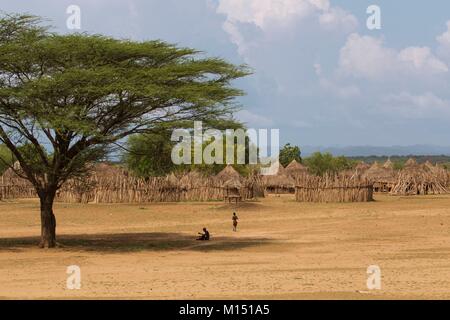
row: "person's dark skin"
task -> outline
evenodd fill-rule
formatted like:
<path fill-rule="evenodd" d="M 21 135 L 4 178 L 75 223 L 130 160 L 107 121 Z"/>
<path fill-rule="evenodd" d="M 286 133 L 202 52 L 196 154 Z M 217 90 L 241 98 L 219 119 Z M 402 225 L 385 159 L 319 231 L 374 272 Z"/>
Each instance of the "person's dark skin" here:
<path fill-rule="evenodd" d="M 237 216 L 235 212 L 234 211 L 232 219 L 233 221 L 233 231 L 235 232 L 237 231 L 237 227 L 239 218 Z"/>
<path fill-rule="evenodd" d="M 210 240 L 210 235 L 209 231 L 205 228 L 203 228 L 203 232 L 204 232 L 203 234 L 201 233 L 198 234 L 202 236 L 196 239 L 202 241 L 206 241 Z"/>

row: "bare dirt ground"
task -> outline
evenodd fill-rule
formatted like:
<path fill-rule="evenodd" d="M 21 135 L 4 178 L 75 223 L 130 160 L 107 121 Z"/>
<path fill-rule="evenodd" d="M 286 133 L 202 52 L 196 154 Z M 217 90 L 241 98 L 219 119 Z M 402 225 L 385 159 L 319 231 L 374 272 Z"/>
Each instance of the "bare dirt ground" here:
<path fill-rule="evenodd" d="M 65 248 L 46 250 L 38 249 L 39 222 L 38 203 L 35 199 L 0 203 L 0 298 L 15 299 L 94 299 L 98 298 L 141 299 L 438 299 L 450 299 L 450 196 L 406 197 L 376 196 L 376 202 L 352 204 L 305 204 L 293 202 L 293 196 L 272 197 L 257 202 L 241 204 L 237 207 L 215 202 L 197 203 L 131 205 L 100 205 L 56 204 L 59 240 Z M 379 265 L 382 273 L 382 289 L 370 291 L 366 285 L 368 265 Z M 66 270 L 69 265 L 78 265 L 81 269 L 81 290 L 66 289 Z M 212 241 L 203 243 L 193 240 L 204 225 L 212 232 Z M 238 233 L 232 232 L 231 215 L 235 209 L 240 219 Z"/>

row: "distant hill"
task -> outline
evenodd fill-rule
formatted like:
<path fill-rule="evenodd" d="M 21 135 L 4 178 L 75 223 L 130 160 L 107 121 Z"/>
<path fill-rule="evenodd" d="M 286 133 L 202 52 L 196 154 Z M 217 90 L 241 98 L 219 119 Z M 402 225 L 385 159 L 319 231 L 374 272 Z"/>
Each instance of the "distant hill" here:
<path fill-rule="evenodd" d="M 343 155 L 349 157 L 392 156 L 399 156 L 403 157 L 412 155 L 421 156 L 450 156 L 450 147 L 427 145 L 415 145 L 411 146 L 393 146 L 389 147 L 369 146 L 357 146 L 335 147 L 327 147 L 307 146 L 301 147 L 302 156 L 307 156 L 317 151 L 324 152 L 329 152 L 335 156 L 339 156 Z"/>

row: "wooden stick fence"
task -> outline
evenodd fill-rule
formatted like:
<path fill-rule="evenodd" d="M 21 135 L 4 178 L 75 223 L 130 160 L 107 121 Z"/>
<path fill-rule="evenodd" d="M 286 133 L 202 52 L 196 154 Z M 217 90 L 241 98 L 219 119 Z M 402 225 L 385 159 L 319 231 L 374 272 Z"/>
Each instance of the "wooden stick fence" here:
<path fill-rule="evenodd" d="M 368 181 L 369 180 L 358 178 L 349 178 L 345 176 L 334 176 L 328 175 L 323 177 L 305 176 L 300 180 L 297 181 L 295 196 L 296 201 L 303 202 L 367 202 L 373 200 L 373 184 Z"/>
<path fill-rule="evenodd" d="M 94 175 L 86 181 L 68 181 L 58 193 L 57 197 L 58 201 L 66 202 L 97 203 L 140 203 L 163 202 L 202 201 L 207 201 L 224 200 L 229 191 L 221 182 L 215 179 L 206 177 L 199 179 L 190 179 L 182 176 L 180 179 L 168 177 L 162 178 L 158 177 L 145 179 L 125 176 L 117 176 L 110 179 L 101 178 Z M 251 199 L 261 196 L 257 182 L 251 179 L 245 179 L 238 191 L 242 199 Z"/>

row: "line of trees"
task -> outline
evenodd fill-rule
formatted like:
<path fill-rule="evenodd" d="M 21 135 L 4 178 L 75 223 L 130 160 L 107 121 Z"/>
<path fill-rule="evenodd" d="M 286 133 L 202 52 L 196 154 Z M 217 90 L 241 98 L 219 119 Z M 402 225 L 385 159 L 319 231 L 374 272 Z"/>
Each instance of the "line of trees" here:
<path fill-rule="evenodd" d="M 202 165 L 176 165 L 171 162 L 171 150 L 175 143 L 170 141 L 170 131 L 164 131 L 157 134 L 132 136 L 128 141 L 127 151 L 124 155 L 123 160 L 128 169 L 136 175 L 141 177 L 158 176 L 169 174 L 171 172 L 195 170 L 209 174 L 216 174 L 225 167 L 225 164 Z M 343 156 L 338 157 L 334 157 L 329 153 L 323 153 L 317 152 L 302 160 L 300 147 L 288 143 L 281 148 L 279 155 L 279 160 L 281 165 L 286 166 L 294 160 L 305 165 L 309 168 L 309 172 L 316 175 L 323 175 L 326 173 L 336 173 L 343 170 L 348 170 L 355 167 L 358 161 L 349 159 Z M 245 175 L 253 171 L 254 166 L 246 165 L 236 165 L 235 167 L 241 174 Z M 235 123 L 235 127 L 242 127 L 241 123 Z M 247 141 L 246 150 L 248 155 L 249 141 Z M 204 147 L 209 143 L 204 142 Z"/>

